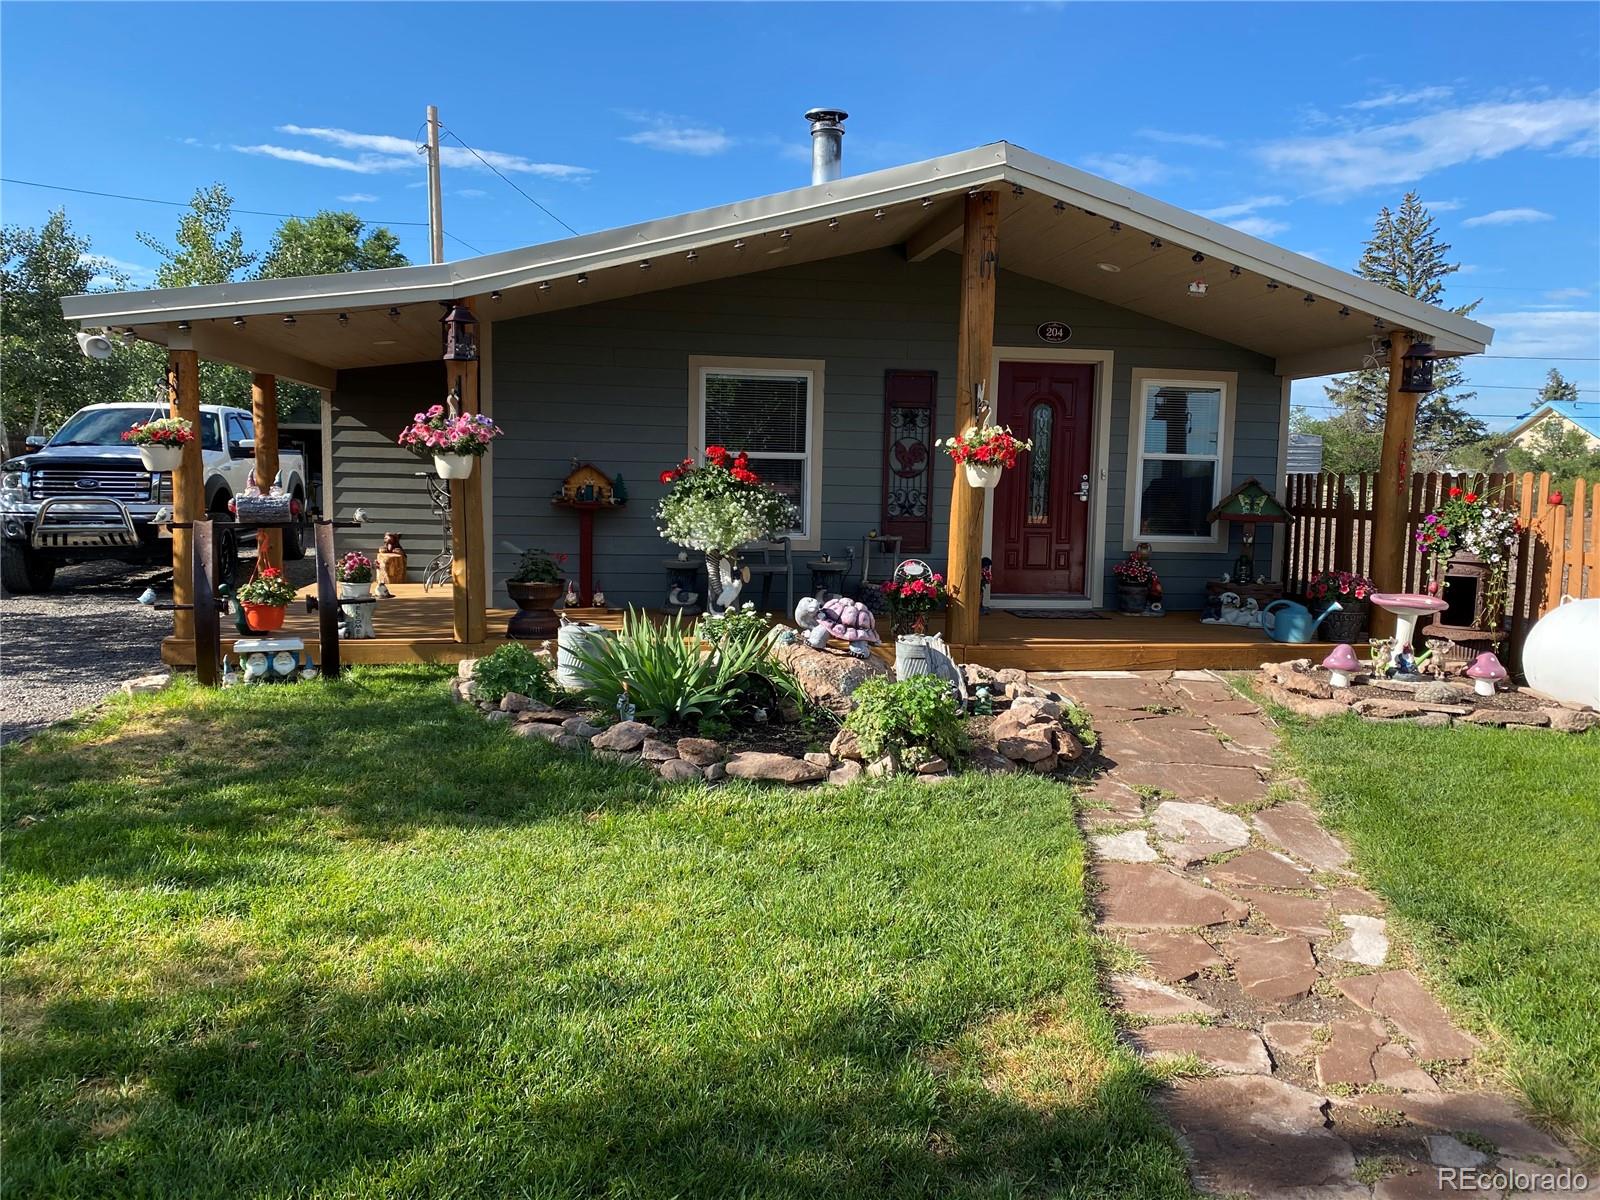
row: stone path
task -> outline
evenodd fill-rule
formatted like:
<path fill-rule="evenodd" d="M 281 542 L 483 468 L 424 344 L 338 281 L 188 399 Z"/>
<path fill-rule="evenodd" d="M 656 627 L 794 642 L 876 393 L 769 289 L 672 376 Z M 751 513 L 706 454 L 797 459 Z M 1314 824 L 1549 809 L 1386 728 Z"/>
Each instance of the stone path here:
<path fill-rule="evenodd" d="M 1396 1200 L 1457 1193 L 1600 1197 L 1600 1182 L 1564 1186 L 1557 1172 L 1577 1162 L 1569 1150 L 1522 1115 L 1510 1097 L 1472 1089 L 1478 1041 L 1457 1026 L 1412 973 L 1392 959 L 1381 902 L 1353 875 L 1348 849 L 1322 827 L 1314 810 L 1268 786 L 1277 735 L 1258 709 L 1209 672 L 1033 674 L 1029 681 L 1068 697 L 1090 710 L 1111 767 L 1091 786 L 1082 819 L 1094 850 L 1098 925 L 1145 964 L 1108 982 L 1133 1046 L 1150 1058 L 1176 1057 L 1205 1064 L 1206 1073 L 1177 1079 L 1159 1100 L 1189 1151 L 1196 1188 L 1217 1195 L 1325 1200 Z"/>

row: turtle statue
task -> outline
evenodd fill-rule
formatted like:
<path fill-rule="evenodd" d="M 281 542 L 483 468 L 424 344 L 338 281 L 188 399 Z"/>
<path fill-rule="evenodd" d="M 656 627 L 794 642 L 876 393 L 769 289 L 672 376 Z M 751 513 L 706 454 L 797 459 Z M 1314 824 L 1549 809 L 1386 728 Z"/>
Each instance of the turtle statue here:
<path fill-rule="evenodd" d="M 829 636 L 847 642 L 851 654 L 864 658 L 870 656 L 872 646 L 880 642 L 873 615 L 864 603 L 845 597 L 836 597 L 820 602 L 815 597 L 804 597 L 797 604 L 794 615 L 797 626 L 803 631 L 804 640 L 815 649 L 824 649 Z"/>

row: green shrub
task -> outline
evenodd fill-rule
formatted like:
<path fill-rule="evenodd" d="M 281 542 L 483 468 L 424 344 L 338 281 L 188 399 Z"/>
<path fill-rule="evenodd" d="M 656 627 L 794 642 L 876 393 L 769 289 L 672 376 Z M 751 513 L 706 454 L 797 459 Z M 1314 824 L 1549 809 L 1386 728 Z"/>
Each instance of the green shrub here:
<path fill-rule="evenodd" d="M 852 695 L 856 705 L 844 725 L 856 735 L 863 752 L 871 758 L 890 751 L 901 753 L 918 746 L 953 763 L 965 752 L 966 742 L 960 710 L 947 682 L 929 674 L 899 681 L 877 678 L 866 681 Z"/>
<path fill-rule="evenodd" d="M 498 702 L 507 692 L 515 692 L 551 704 L 562 695 L 554 683 L 549 667 L 545 660 L 519 642 L 509 642 L 477 661 L 472 676 L 478 698 Z"/>
<path fill-rule="evenodd" d="M 576 654 L 585 698 L 606 712 L 614 712 L 623 692 L 635 707 L 637 719 L 656 724 L 710 724 L 733 727 L 752 716 L 754 707 L 769 707 L 785 696 L 804 704 L 804 696 L 794 678 L 771 659 L 767 621 L 723 627 L 711 653 L 702 653 L 699 632 L 677 616 L 658 623 L 639 611 L 630 608 L 620 633 Z"/>
<path fill-rule="evenodd" d="M 1098 749 L 1099 735 L 1093 725 L 1091 716 L 1087 710 L 1069 702 L 1064 705 L 1063 717 L 1082 746 L 1088 751 L 1093 752 Z"/>

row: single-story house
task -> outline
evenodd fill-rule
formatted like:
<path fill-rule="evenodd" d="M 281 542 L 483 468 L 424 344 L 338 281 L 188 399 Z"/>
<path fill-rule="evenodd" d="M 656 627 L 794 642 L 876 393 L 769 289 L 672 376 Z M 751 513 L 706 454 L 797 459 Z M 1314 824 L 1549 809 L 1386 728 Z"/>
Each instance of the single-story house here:
<path fill-rule="evenodd" d="M 992 608 L 1102 608 L 1112 594 L 1111 564 L 1148 542 L 1172 609 L 1199 609 L 1206 581 L 1233 567 L 1240 527 L 1206 519 L 1216 501 L 1250 476 L 1279 487 L 1286 471 L 1291 380 L 1358 368 L 1388 341 L 1430 343 L 1435 356 L 1482 353 L 1490 328 L 1004 141 L 888 169 L 816 180 L 797 189 L 481 258 L 361 273 L 69 297 L 69 319 L 322 388 L 326 508 L 341 517 L 363 507 L 376 528 L 403 532 L 415 574 L 429 559 L 439 527 L 418 472 L 427 467 L 394 443 L 413 412 L 446 396 L 440 305 L 470 301 L 480 322 L 477 404 L 506 430 L 480 470 L 482 536 L 457 537 L 457 554 L 488 552 L 464 567 L 481 612 L 515 560 L 509 545 L 576 552 L 577 520 L 550 499 L 576 460 L 624 478 L 629 504 L 596 518 L 594 575 L 610 603 L 660 607 L 668 584 L 654 512 L 662 469 L 714 442 L 749 451 L 756 469 L 794 497 L 800 517 L 791 533 L 803 592 L 805 559 L 844 552 L 873 530 L 901 535 L 904 551 L 946 568 L 956 476 L 936 442 L 967 423 L 980 400 L 1035 447 L 993 492 L 977 493 L 964 549 L 993 559 Z M 1280 548 L 1263 530 L 1256 558 L 1268 574 Z M 812 135 L 839 146 L 837 119 L 815 122 Z M 341 533 L 342 545 L 373 542 L 366 530 Z"/>
<path fill-rule="evenodd" d="M 1600 448 L 1600 403 L 1573 400 L 1545 402 L 1506 433 L 1508 443 L 1527 449 L 1532 447 L 1552 424 L 1560 431 L 1575 430 L 1584 437 L 1586 445 L 1591 449 Z"/>

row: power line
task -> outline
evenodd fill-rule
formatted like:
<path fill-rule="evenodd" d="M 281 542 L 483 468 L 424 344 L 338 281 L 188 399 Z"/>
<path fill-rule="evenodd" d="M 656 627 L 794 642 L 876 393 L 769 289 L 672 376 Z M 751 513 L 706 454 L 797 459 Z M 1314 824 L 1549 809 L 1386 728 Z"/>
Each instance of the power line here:
<path fill-rule="evenodd" d="M 1469 356 L 1474 359 L 1487 359 L 1541 361 L 1600 362 L 1600 357 L 1558 356 L 1495 354 L 1480 354 Z"/>
<path fill-rule="evenodd" d="M 181 208 L 191 208 L 191 202 L 161 199 L 52 184 L 0 176 L 0 183 L 99 197 Z M 268 217 L 278 219 L 307 219 L 303 214 L 280 212 L 233 207 L 230 211 L 235 214 Z M 375 225 L 426 227 L 428 223 L 423 221 L 387 220 L 362 217 L 364 223 Z M 461 238 L 447 232 L 447 236 L 460 243 L 473 253 L 480 254 L 484 253 Z"/>
<path fill-rule="evenodd" d="M 555 214 L 543 204 L 534 198 L 498 169 L 458 135 L 441 123 L 440 128 L 466 149 L 484 165 L 547 216 L 575 236 L 579 236 L 578 231 Z"/>

